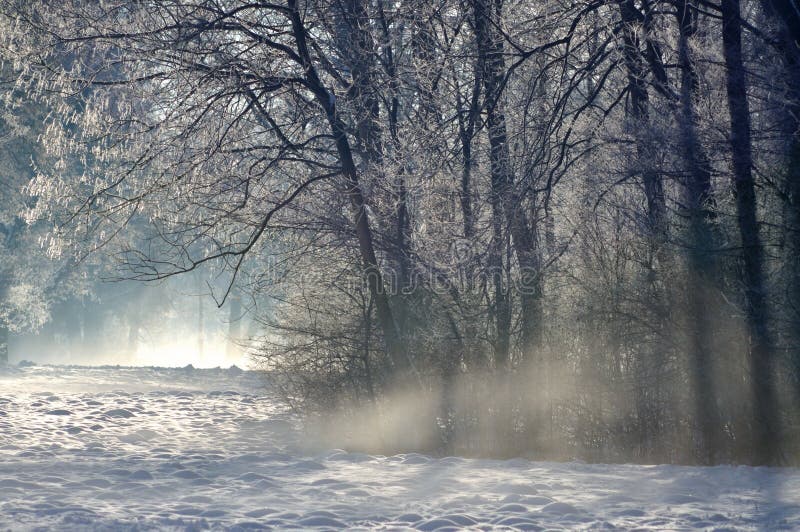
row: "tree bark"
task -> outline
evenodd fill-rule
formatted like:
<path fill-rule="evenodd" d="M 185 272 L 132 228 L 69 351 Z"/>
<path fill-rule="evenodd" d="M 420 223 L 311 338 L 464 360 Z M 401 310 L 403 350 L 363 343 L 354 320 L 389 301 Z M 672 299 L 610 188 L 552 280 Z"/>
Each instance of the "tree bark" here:
<path fill-rule="evenodd" d="M 496 326 L 495 353 L 496 365 L 504 370 L 510 370 L 510 334 L 511 312 L 509 295 L 503 281 L 503 259 L 505 244 L 504 226 L 508 217 L 506 204 L 509 185 L 510 171 L 505 118 L 499 102 L 500 96 L 499 91 L 503 73 L 502 44 L 496 39 L 491 30 L 492 20 L 497 21 L 491 0 L 475 0 L 473 4 L 476 36 L 479 62 L 484 85 L 488 132 L 490 147 L 490 176 L 491 180 L 490 201 L 492 208 L 492 220 L 493 236 L 489 264 L 494 286 L 495 298 L 494 311 Z"/>
<path fill-rule="evenodd" d="M 787 128 L 790 140 L 787 150 L 785 180 L 787 194 L 786 231 L 787 238 L 786 267 L 789 273 L 788 277 L 789 347 L 789 357 L 793 372 L 795 402 L 800 405 L 800 13 L 794 0 L 762 0 L 762 5 L 767 15 L 775 21 L 779 27 L 778 50 L 782 57 L 788 76 L 787 86 L 788 90 Z"/>
<path fill-rule="evenodd" d="M 541 304 L 540 275 L 540 260 L 535 239 L 523 207 L 523 197 L 515 189 L 509 151 L 507 128 L 502 95 L 505 70 L 503 55 L 503 42 L 493 24 L 498 24 L 501 19 L 500 3 L 489 0 L 474 0 L 475 28 L 485 94 L 488 132 L 490 148 L 492 195 L 508 227 L 520 270 L 520 297 L 523 328 L 523 356 L 528 357 L 540 339 Z M 506 357 L 505 363 L 510 365 L 509 353 L 504 353 Z"/>
<path fill-rule="evenodd" d="M 640 42 L 636 28 L 639 23 L 636 8 L 632 0 L 627 0 L 619 4 L 623 28 L 622 34 L 624 47 L 624 57 L 628 75 L 628 83 L 630 98 L 630 116 L 634 127 L 638 129 L 643 127 L 645 132 L 649 123 L 649 97 L 644 59 L 640 50 Z M 647 204 L 648 229 L 653 240 L 658 245 L 662 245 L 666 241 L 667 229 L 667 218 L 662 176 L 653 166 L 653 147 L 646 133 L 637 135 L 635 139 L 638 162 L 642 167 L 641 171 Z"/>
<path fill-rule="evenodd" d="M 696 7 L 687 0 L 678 3 L 677 19 L 679 28 L 679 62 L 681 77 L 679 115 L 680 135 L 687 174 L 685 188 L 689 222 L 688 264 L 689 268 L 688 301 L 690 376 L 692 380 L 695 414 L 701 437 L 701 461 L 710 464 L 716 461 L 722 445 L 722 427 L 716 396 L 713 374 L 713 347 L 709 308 L 714 308 L 712 296 L 716 280 L 716 261 L 713 255 L 714 238 L 711 225 L 714 214 L 712 210 L 711 171 L 708 157 L 699 140 L 694 102 L 698 87 L 698 80 L 689 49 L 689 41 L 696 31 Z"/>
<path fill-rule="evenodd" d="M 742 244 L 743 280 L 746 318 L 750 339 L 750 367 L 754 408 L 755 446 L 754 461 L 760 465 L 777 463 L 779 459 L 779 424 L 777 399 L 772 376 L 774 353 L 773 343 L 768 326 L 768 312 L 763 267 L 763 250 L 759 234 L 755 190 L 752 172 L 751 128 L 745 69 L 742 54 L 742 42 L 739 0 L 722 0 L 722 31 L 724 55 L 727 68 L 726 77 L 727 95 L 731 126 L 730 142 L 732 155 L 738 222 Z"/>
<path fill-rule="evenodd" d="M 459 197 L 463 221 L 463 230 L 464 238 L 468 240 L 472 239 L 475 233 L 475 226 L 472 202 L 472 172 L 474 163 L 472 153 L 472 138 L 474 127 L 474 123 L 472 118 L 470 118 L 470 127 L 462 129 L 460 136 L 462 148 L 462 167 Z M 470 114 L 477 113 L 475 110 L 471 109 Z"/>
<path fill-rule="evenodd" d="M 354 225 L 360 254 L 364 267 L 365 280 L 375 303 L 376 311 L 386 345 L 386 350 L 394 368 L 396 377 L 403 383 L 416 372 L 411 359 L 399 335 L 380 268 L 377 259 L 365 200 L 362 190 L 350 143 L 347 137 L 345 124 L 337 112 L 335 95 L 327 89 L 319 77 L 312 61 L 307 42 L 306 31 L 296 0 L 288 0 L 293 36 L 296 42 L 298 55 L 303 63 L 307 85 L 324 111 L 333 136 L 342 172 L 346 183 L 344 192 L 351 204 L 354 215 Z"/>
<path fill-rule="evenodd" d="M 501 3 L 490 0 L 474 0 L 473 6 L 478 55 L 484 87 L 490 153 L 493 214 L 500 220 L 495 220 L 495 224 L 506 222 L 519 267 L 520 276 L 518 289 L 520 299 L 522 354 L 522 364 L 529 367 L 538 362 L 533 359 L 540 346 L 542 313 L 541 270 L 540 257 L 534 233 L 530 228 L 524 208 L 522 195 L 515 189 L 508 142 L 508 134 L 502 95 L 505 73 L 502 38 L 496 28 L 502 21 Z M 505 306 L 498 314 L 499 332 L 506 336 L 500 338 L 498 353 L 499 361 L 509 375 L 502 387 L 510 387 L 510 373 L 512 366 L 510 347 L 510 322 L 511 314 L 510 299 L 507 294 L 502 301 Z M 528 427 L 529 437 L 533 437 L 541 424 L 541 419 L 529 419 L 527 423 L 538 427 Z M 509 389 L 506 408 L 511 408 L 512 400 Z M 539 363 L 535 371 L 541 373 L 544 365 Z M 540 405 L 530 405 L 534 409 Z"/>
<path fill-rule="evenodd" d="M 665 196 L 662 175 L 654 165 L 656 156 L 654 140 L 650 135 L 650 98 L 647 82 L 647 70 L 638 30 L 642 17 L 632 0 L 618 4 L 623 25 L 622 34 L 630 100 L 628 111 L 631 129 L 634 131 L 637 163 L 636 170 L 641 173 L 647 207 L 646 220 L 650 254 L 646 274 L 646 297 L 653 298 L 650 306 L 659 329 L 651 353 L 641 353 L 636 365 L 639 397 L 637 403 L 639 437 L 643 453 L 649 452 L 648 442 L 652 442 L 652 447 L 657 448 L 661 439 L 659 432 L 658 418 L 662 413 L 660 403 L 666 391 L 657 372 L 655 380 L 651 378 L 654 369 L 659 373 L 668 357 L 667 349 L 662 338 L 667 333 L 666 326 L 672 306 L 667 286 L 664 290 L 658 287 L 659 271 L 668 271 L 670 260 L 666 247 L 669 232 Z"/>
<path fill-rule="evenodd" d="M 462 149 L 462 168 L 459 197 L 462 214 L 464 239 L 471 240 L 475 235 L 475 225 L 474 210 L 472 202 L 472 174 L 475 162 L 472 151 L 472 144 L 477 124 L 480 117 L 480 100 L 482 80 L 481 66 L 477 62 L 474 66 L 474 79 L 471 93 L 468 101 L 463 102 L 466 106 L 462 108 L 461 96 L 457 96 L 459 107 L 456 111 L 458 116 L 459 138 Z"/>

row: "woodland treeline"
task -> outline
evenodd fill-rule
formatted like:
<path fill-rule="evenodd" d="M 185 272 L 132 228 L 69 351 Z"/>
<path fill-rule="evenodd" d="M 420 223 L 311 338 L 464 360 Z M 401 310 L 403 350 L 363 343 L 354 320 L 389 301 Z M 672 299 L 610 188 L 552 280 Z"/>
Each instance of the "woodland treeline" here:
<path fill-rule="evenodd" d="M 372 450 L 418 449 L 462 454 L 602 461 L 797 464 L 800 418 L 800 15 L 793 0 L 319 0 L 1 1 L 4 129 L 37 146 L 25 183 L 24 220 L 48 227 L 37 240 L 53 258 L 99 256 L 124 279 L 152 281 L 202 269 L 215 279 L 208 285 L 220 306 L 236 291 L 273 301 L 259 316 L 263 332 L 253 342 L 254 358 L 274 375 L 288 402 L 306 414 L 335 415 L 338 424 L 376 414 Z"/>

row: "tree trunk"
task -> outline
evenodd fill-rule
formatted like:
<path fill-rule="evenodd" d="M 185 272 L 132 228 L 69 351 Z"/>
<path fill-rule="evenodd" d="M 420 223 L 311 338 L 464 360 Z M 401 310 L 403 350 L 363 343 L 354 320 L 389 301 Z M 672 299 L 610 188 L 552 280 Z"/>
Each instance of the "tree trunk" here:
<path fill-rule="evenodd" d="M 790 141 L 788 145 L 785 178 L 788 201 L 786 220 L 787 247 L 786 252 L 786 268 L 789 272 L 788 281 L 789 343 L 789 354 L 794 380 L 795 402 L 800 405 L 800 13 L 794 0 L 762 0 L 764 11 L 779 25 L 778 47 L 783 59 L 788 76 L 788 98 L 790 102 L 786 114 L 788 118 L 787 128 Z"/>
<path fill-rule="evenodd" d="M 378 264 L 374 248 L 372 232 L 369 221 L 364 197 L 361 189 L 351 151 L 341 119 L 336 114 L 335 108 L 332 104 L 328 117 L 333 133 L 343 171 L 348 183 L 347 193 L 354 211 L 356 233 L 368 287 L 375 301 L 376 309 L 389 356 L 402 378 L 413 367 L 407 352 L 402 344 L 393 315 L 383 277 Z"/>
<path fill-rule="evenodd" d="M 485 93 L 488 131 L 490 147 L 492 194 L 504 216 L 512 238 L 513 246 L 520 269 L 520 293 L 523 328 L 524 356 L 528 356 L 540 336 L 541 294 L 539 285 L 540 265 L 538 250 L 523 207 L 523 198 L 515 189 L 509 151 L 506 122 L 502 100 L 502 93 L 505 70 L 502 41 L 491 22 L 498 24 L 501 17 L 500 8 L 489 0 L 474 0 L 475 28 Z M 512 362 L 507 357 L 506 364 Z"/>
<path fill-rule="evenodd" d="M 788 195 L 785 229 L 787 234 L 786 267 L 789 272 L 788 284 L 789 340 L 789 356 L 793 377 L 795 402 L 800 406 L 800 136 L 796 136 L 792 143 L 787 163 L 786 176 Z M 793 115 L 800 118 L 800 100 Z M 800 123 L 794 127 L 800 128 Z"/>
<path fill-rule="evenodd" d="M 640 356 L 635 366 L 637 374 L 639 397 L 637 404 L 639 434 L 643 452 L 649 452 L 648 441 L 652 442 L 654 448 L 659 446 L 660 437 L 657 420 L 662 413 L 660 404 L 666 391 L 662 383 L 662 368 L 668 356 L 663 336 L 667 334 L 666 329 L 672 302 L 666 289 L 659 289 L 659 270 L 668 271 L 670 259 L 667 253 L 668 223 L 662 174 L 654 167 L 656 152 L 650 132 L 650 103 L 645 62 L 637 27 L 641 22 L 633 0 L 627 0 L 619 4 L 623 28 L 624 57 L 627 70 L 630 99 L 629 116 L 631 130 L 635 132 L 637 170 L 641 173 L 647 207 L 646 215 L 649 246 L 649 257 L 644 297 L 652 298 L 650 308 L 659 327 L 650 356 Z"/>
<path fill-rule="evenodd" d="M 480 100 L 482 80 L 480 65 L 476 62 L 474 66 L 474 81 L 470 97 L 466 104 L 466 109 L 461 108 L 461 99 L 459 95 L 459 107 L 457 111 L 459 131 L 459 137 L 462 149 L 462 170 L 459 195 L 464 227 L 463 232 L 465 239 L 471 240 L 475 233 L 475 226 L 474 211 L 472 201 L 472 173 L 474 165 L 474 158 L 472 152 L 472 144 L 476 126 L 480 117 Z"/>
<path fill-rule="evenodd" d="M 509 150 L 507 128 L 502 99 L 503 84 L 505 73 L 502 38 L 495 29 L 502 17 L 500 4 L 485 0 L 474 0 L 473 5 L 479 62 L 482 68 L 481 75 L 484 85 L 490 153 L 493 212 L 505 217 L 519 266 L 520 278 L 519 292 L 522 327 L 522 348 L 523 364 L 531 364 L 533 355 L 538 349 L 541 338 L 541 310 L 540 260 L 536 242 L 525 214 L 522 195 L 515 190 Z M 507 373 L 511 370 L 510 346 L 503 343 L 502 351 L 498 353 Z M 507 311 L 503 319 L 508 319 L 510 337 L 510 299 L 506 296 Z"/>
<path fill-rule="evenodd" d="M 494 286 L 494 315 L 496 327 L 495 346 L 495 366 L 496 370 L 492 400 L 492 431 L 494 438 L 493 449 L 501 456 L 510 455 L 513 436 L 513 423 L 510 387 L 511 383 L 511 300 L 508 287 L 504 285 L 505 274 L 510 265 L 504 260 L 509 240 L 504 227 L 507 220 L 507 200 L 510 172 L 505 120 L 502 107 L 498 105 L 500 84 L 498 79 L 502 74 L 502 48 L 492 34 L 490 27 L 493 21 L 497 21 L 492 10 L 492 0 L 475 0 L 474 5 L 475 27 L 479 60 L 484 84 L 488 132 L 490 147 L 490 202 L 492 209 L 492 224 L 493 236 L 491 246 L 489 264 Z"/>
<path fill-rule="evenodd" d="M 624 56 L 628 74 L 628 83 L 630 98 L 630 116 L 633 128 L 644 133 L 637 135 L 635 139 L 638 163 L 641 167 L 647 205 L 648 229 L 652 238 L 657 245 L 662 245 L 666 239 L 667 225 L 666 208 L 662 177 L 653 166 L 654 151 L 647 133 L 649 122 L 649 98 L 644 60 L 640 48 L 640 43 L 636 27 L 638 23 L 636 8 L 632 0 L 628 0 L 619 4 L 623 27 Z"/>
<path fill-rule="evenodd" d="M 368 27 L 371 16 L 368 10 L 369 1 L 361 0 L 347 0 L 339 4 L 342 17 L 340 24 L 346 31 L 341 32 L 342 49 L 347 51 L 347 58 L 353 78 L 353 86 L 350 95 L 355 104 L 357 120 L 356 139 L 366 169 L 381 172 L 387 148 L 379 122 L 380 118 L 379 84 L 374 73 L 376 43 Z M 410 367 L 411 355 L 408 340 L 414 336 L 410 310 L 414 293 L 408 293 L 412 290 L 411 241 L 411 220 L 404 174 L 401 168 L 395 180 L 396 188 L 395 234 L 394 245 L 387 250 L 387 258 L 390 264 L 396 266 L 387 289 L 382 278 L 376 283 L 383 293 L 383 300 L 375 298 L 376 310 L 383 326 L 389 352 L 398 351 L 393 358 L 402 364 L 405 360 Z M 364 214 L 364 236 L 370 243 L 365 242 L 362 257 L 373 266 L 367 266 L 368 278 L 380 273 L 375 256 L 371 227 Z M 387 107 L 391 145 L 398 148 L 397 127 L 399 100 L 395 93 Z M 393 52 L 386 33 L 382 42 L 383 62 L 390 79 L 395 79 Z M 353 176 L 359 174 L 353 160 L 352 148 L 342 128 L 343 145 L 335 133 L 340 160 L 348 159 L 353 166 Z M 361 218 L 360 210 L 365 208 L 363 194 L 357 179 L 351 179 L 351 185 L 360 189 L 357 195 L 350 194 L 357 217 Z M 329 100 L 332 109 L 327 112 L 334 117 L 333 129 L 343 126 L 335 110 L 335 102 Z M 377 4 L 380 24 L 386 24 L 382 3 Z M 390 309 L 390 296 L 394 296 L 395 305 Z M 386 336 L 386 328 L 394 332 Z"/>
<path fill-rule="evenodd" d="M 727 68 L 726 85 L 731 124 L 730 140 L 732 155 L 738 222 L 742 242 L 743 280 L 746 309 L 746 318 L 750 339 L 750 365 L 754 406 L 755 462 L 760 465 L 777 463 L 779 458 L 779 427 L 777 398 L 772 379 L 773 345 L 768 326 L 767 306 L 763 267 L 763 250 L 760 239 L 756 211 L 756 200 L 752 166 L 750 114 L 743 58 L 739 0 L 721 0 L 724 56 Z"/>
<path fill-rule="evenodd" d="M 459 193 L 459 197 L 463 220 L 463 233 L 465 239 L 470 240 L 473 238 L 475 232 L 474 227 L 474 217 L 473 212 L 471 186 L 472 178 L 473 160 L 471 151 L 472 131 L 465 131 L 461 133 L 462 153 L 462 173 Z"/>
<path fill-rule="evenodd" d="M 302 60 L 308 86 L 313 93 L 318 103 L 325 111 L 337 151 L 342 173 L 346 183 L 344 192 L 351 204 L 354 215 L 354 225 L 360 255 L 364 265 L 365 280 L 371 295 L 374 299 L 377 314 L 386 345 L 386 350 L 394 368 L 396 377 L 402 383 L 416 373 L 412 360 L 402 343 L 397 328 L 375 252 L 372 232 L 366 206 L 345 125 L 337 112 L 335 95 L 324 86 L 313 64 L 307 42 L 306 31 L 296 0 L 288 0 L 293 35 L 297 46 L 298 56 Z"/>
<path fill-rule="evenodd" d="M 716 400 L 715 385 L 713 377 L 713 345 L 709 309 L 714 308 L 712 296 L 716 280 L 716 261 L 713 255 L 714 238 L 711 225 L 713 216 L 712 210 L 711 169 L 707 154 L 699 141 L 694 101 L 698 88 L 696 72 L 690 56 L 689 41 L 696 31 L 696 10 L 685 0 L 678 7 L 679 43 L 679 60 L 681 76 L 679 122 L 684 161 L 687 172 L 685 188 L 689 222 L 688 264 L 689 268 L 688 300 L 689 342 L 689 370 L 692 381 L 695 414 L 701 437 L 701 461 L 708 464 L 716 462 L 722 443 L 722 429 L 720 415 Z"/>
<path fill-rule="evenodd" d="M 506 238 L 504 227 L 506 220 L 506 200 L 510 170 L 509 166 L 508 147 L 506 143 L 506 127 L 502 107 L 498 106 L 500 79 L 502 75 L 502 48 L 492 34 L 490 28 L 492 20 L 496 20 L 489 0 L 474 0 L 474 18 L 479 61 L 484 82 L 488 131 L 490 146 L 490 176 L 491 180 L 490 201 L 492 209 L 492 223 L 493 235 L 489 263 L 495 293 L 494 314 L 496 324 L 495 355 L 496 366 L 503 371 L 510 370 L 510 322 L 511 314 L 509 297 L 503 282 L 504 275 L 503 260 Z"/>

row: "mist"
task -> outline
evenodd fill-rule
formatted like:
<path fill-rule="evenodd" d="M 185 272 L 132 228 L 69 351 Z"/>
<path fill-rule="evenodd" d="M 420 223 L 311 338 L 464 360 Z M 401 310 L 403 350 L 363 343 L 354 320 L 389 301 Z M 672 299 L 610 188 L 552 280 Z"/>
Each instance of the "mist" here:
<path fill-rule="evenodd" d="M 48 310 L 47 322 L 37 330 L 13 335 L 9 342 L 9 363 L 61 364 L 94 366 L 105 365 L 179 367 L 190 365 L 197 368 L 229 367 L 233 365 L 242 368 L 248 367 L 247 335 L 251 333 L 251 320 L 241 302 L 219 306 L 202 282 L 173 279 L 157 283 L 108 282 L 99 279 L 87 284 L 86 292 L 79 297 L 70 297 L 54 303 Z"/>
<path fill-rule="evenodd" d="M 523 457 L 536 460 L 643 463 L 695 463 L 705 450 L 699 422 L 702 412 L 693 385 L 693 361 L 687 355 L 695 324 L 678 322 L 664 334 L 678 356 L 668 356 L 662 366 L 640 367 L 635 358 L 619 357 L 620 344 L 605 344 L 614 337 L 613 324 L 602 323 L 599 330 L 572 326 L 560 338 L 548 337 L 549 351 L 535 353 L 537 359 L 549 361 L 545 366 L 533 366 L 521 371 L 464 370 L 454 376 L 426 373 L 423 383 L 406 381 L 402 386 L 388 384 L 380 395 L 372 395 L 368 388 L 332 388 L 329 380 L 317 373 L 302 373 L 296 360 L 276 361 L 264 352 L 253 354 L 253 367 L 267 369 L 272 383 L 286 402 L 303 415 L 307 448 L 319 452 L 330 447 L 371 454 L 390 455 L 405 452 L 505 459 Z M 724 421 L 726 434 L 717 443 L 717 461 L 747 461 L 753 450 L 748 362 L 746 326 L 722 309 L 708 316 L 716 330 L 715 347 L 708 361 L 709 384 L 718 388 L 718 414 Z M 797 417 L 792 380 L 777 379 L 781 408 L 789 420 Z M 787 425 L 784 440 L 791 449 L 794 444 Z M 619 379 L 613 376 L 616 371 L 637 376 Z M 779 371 L 788 376 L 792 370 L 784 365 Z"/>

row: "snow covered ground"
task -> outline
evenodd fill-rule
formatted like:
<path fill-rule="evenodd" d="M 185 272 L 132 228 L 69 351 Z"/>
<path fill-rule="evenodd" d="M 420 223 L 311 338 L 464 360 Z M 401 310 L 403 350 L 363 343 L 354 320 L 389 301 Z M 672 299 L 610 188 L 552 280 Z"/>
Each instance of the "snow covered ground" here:
<path fill-rule="evenodd" d="M 0 372 L 0 529 L 106 530 L 342 528 L 443 530 L 448 529 L 588 529 L 751 530 L 800 529 L 800 471 L 742 467 L 695 468 L 691 467 L 566 464 L 450 458 L 436 459 L 420 455 L 371 456 L 334 450 L 319 454 L 304 453 L 292 419 L 266 390 L 255 373 L 226 370 L 127 368 L 27 367 Z"/>

